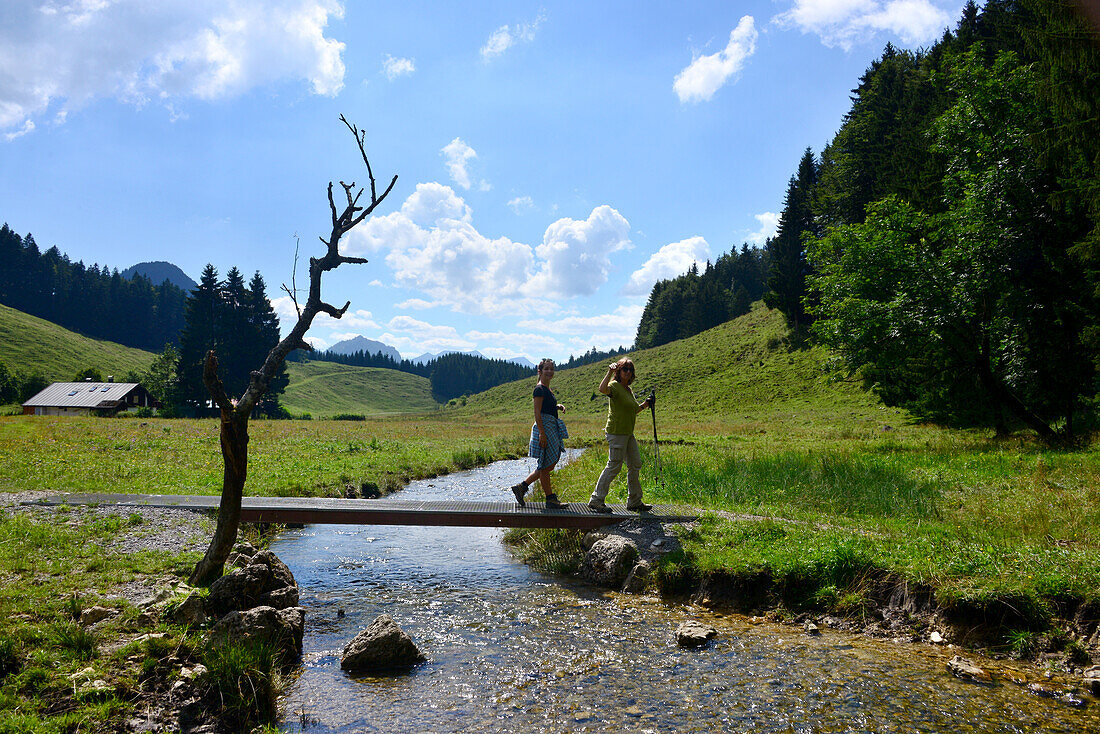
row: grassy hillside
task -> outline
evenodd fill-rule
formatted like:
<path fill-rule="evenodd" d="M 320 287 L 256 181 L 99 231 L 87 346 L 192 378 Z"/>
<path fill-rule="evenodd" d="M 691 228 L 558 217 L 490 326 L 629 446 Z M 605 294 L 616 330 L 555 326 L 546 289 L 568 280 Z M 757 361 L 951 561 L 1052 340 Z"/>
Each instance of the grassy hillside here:
<path fill-rule="evenodd" d="M 432 397 L 430 381 L 426 378 L 398 371 L 378 368 L 349 366 L 331 362 L 313 361 L 303 363 L 287 362 L 290 382 L 281 400 L 282 404 L 294 415 L 308 413 L 316 418 L 344 414 L 376 415 L 398 413 L 421 413 L 435 410 L 438 406 Z"/>
<path fill-rule="evenodd" d="M 752 433 L 763 429 L 796 432 L 815 431 L 827 426 L 839 430 L 865 431 L 905 420 L 900 412 L 887 408 L 853 381 L 841 381 L 824 370 L 830 353 L 821 348 L 791 349 L 781 313 L 759 306 L 748 314 L 696 336 L 654 348 L 630 353 L 639 371 L 634 391 L 640 399 L 654 386 L 658 395 L 657 413 L 659 426 L 678 432 Z M 567 411 L 566 420 L 597 424 L 606 417 L 606 399 L 596 391 L 606 371 L 606 361 L 557 373 L 551 385 Z M 510 415 L 525 419 L 531 409 L 531 392 L 534 380 L 505 384 L 469 398 L 467 406 L 461 410 L 490 415 Z"/>
<path fill-rule="evenodd" d="M 13 371 L 42 374 L 50 381 L 70 381 L 75 373 L 87 367 L 97 367 L 104 376 L 113 375 L 119 381 L 129 370 L 144 371 L 156 355 L 150 352 L 83 336 L 52 323 L 0 304 L 0 359 Z"/>

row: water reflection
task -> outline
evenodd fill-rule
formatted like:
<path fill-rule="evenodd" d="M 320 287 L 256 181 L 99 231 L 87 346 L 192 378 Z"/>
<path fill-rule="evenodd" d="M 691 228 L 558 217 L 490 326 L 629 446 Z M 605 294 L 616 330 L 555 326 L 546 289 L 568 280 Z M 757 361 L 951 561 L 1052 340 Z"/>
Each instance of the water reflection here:
<path fill-rule="evenodd" d="M 1055 701 L 1037 698 L 1012 685 L 981 687 L 954 679 L 945 672 L 945 651 L 921 646 L 882 645 L 840 635 L 804 636 L 801 630 L 767 625 L 753 626 L 740 617 L 723 618 L 649 598 L 629 597 L 544 577 L 515 562 L 499 542 L 502 531 L 494 529 L 389 527 L 312 526 L 285 534 L 272 546 L 297 577 L 308 619 L 301 674 L 283 702 L 283 730 L 317 732 L 587 732 L 1069 732 L 1100 731 L 1100 718 L 1093 710 L 1077 711 Z M 408 674 L 351 677 L 339 668 L 342 647 L 380 613 L 391 614 L 431 659 Z M 510 485 L 530 469 L 524 461 L 514 461 L 413 484 L 404 492 L 409 499 L 502 499 Z M 719 628 L 720 636 L 702 651 L 680 650 L 672 637 L 680 621 L 698 617 Z"/>

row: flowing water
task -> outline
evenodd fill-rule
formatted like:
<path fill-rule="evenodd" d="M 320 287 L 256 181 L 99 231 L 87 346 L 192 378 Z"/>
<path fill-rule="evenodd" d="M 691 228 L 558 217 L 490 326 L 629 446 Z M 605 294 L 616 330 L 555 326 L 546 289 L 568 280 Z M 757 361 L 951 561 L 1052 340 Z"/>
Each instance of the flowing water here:
<path fill-rule="evenodd" d="M 1057 701 L 1039 698 L 1012 684 L 984 686 L 956 680 L 944 668 L 951 652 L 923 645 L 894 645 L 829 632 L 812 638 L 797 628 L 757 624 L 647 597 L 621 595 L 534 572 L 511 557 L 496 529 L 316 525 L 284 533 L 271 548 L 293 569 L 307 614 L 302 671 L 281 703 L 284 732 L 349 732 L 1100 732 L 1100 704 L 1079 710 Z M 351 676 L 340 670 L 341 648 L 379 614 L 390 614 L 431 659 L 402 674 Z M 530 462 L 518 459 L 409 485 L 402 498 L 496 500 L 510 496 L 506 488 L 530 471 Z M 688 618 L 704 621 L 719 629 L 718 637 L 699 651 L 676 647 L 674 629 Z"/>

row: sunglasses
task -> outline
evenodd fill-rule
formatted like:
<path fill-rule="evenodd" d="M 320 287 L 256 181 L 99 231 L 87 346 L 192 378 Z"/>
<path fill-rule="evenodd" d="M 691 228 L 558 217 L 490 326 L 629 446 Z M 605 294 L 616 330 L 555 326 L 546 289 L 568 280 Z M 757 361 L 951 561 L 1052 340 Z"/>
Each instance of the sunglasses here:
<path fill-rule="evenodd" d="M 621 368 L 621 371 L 634 373 L 634 368 L 629 366 L 628 366 Z"/>

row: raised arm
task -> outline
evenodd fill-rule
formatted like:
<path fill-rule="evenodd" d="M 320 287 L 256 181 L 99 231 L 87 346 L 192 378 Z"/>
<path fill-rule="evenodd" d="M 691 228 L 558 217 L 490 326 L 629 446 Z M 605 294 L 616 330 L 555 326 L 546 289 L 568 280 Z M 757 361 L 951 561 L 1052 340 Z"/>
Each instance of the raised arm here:
<path fill-rule="evenodd" d="M 618 365 L 617 361 L 608 366 L 608 370 L 598 388 L 599 392 L 605 395 L 610 395 L 610 390 L 609 385 L 613 375 Z"/>

